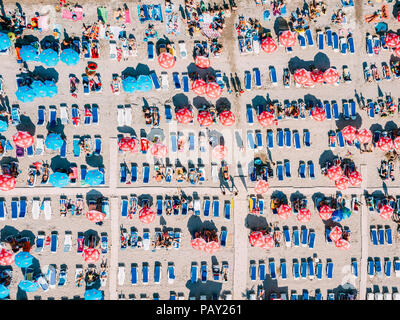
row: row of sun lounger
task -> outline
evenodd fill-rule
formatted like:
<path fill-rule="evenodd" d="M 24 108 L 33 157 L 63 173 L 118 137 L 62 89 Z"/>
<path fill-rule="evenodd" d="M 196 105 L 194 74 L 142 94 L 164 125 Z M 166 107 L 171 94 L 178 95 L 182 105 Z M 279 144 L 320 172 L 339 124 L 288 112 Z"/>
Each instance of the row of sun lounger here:
<path fill-rule="evenodd" d="M 131 228 L 130 234 L 127 233 L 126 230 L 123 230 L 122 233 L 124 241 L 123 242 L 121 238 L 121 245 L 120 249 L 125 250 L 128 246 L 133 249 L 140 247 L 139 243 L 141 243 L 141 247 L 145 250 L 149 250 L 151 245 L 150 234 L 149 229 L 144 229 L 142 238 L 139 236 L 138 232 L 135 228 Z M 168 234 L 171 239 L 173 239 L 173 249 L 180 249 L 181 239 L 181 232 L 179 229 L 175 229 L 175 231 L 172 230 L 168 231 Z M 155 240 L 162 234 L 160 230 L 155 230 Z"/>
<path fill-rule="evenodd" d="M 257 266 L 254 260 L 250 262 L 250 275 L 251 281 L 257 281 L 257 276 L 260 281 L 265 281 L 267 275 L 273 280 L 277 280 L 278 275 L 281 280 L 288 280 L 288 270 L 287 263 L 285 259 L 281 259 L 279 271 L 279 276 L 277 273 L 276 265 L 273 258 L 268 262 L 269 273 L 267 274 L 265 262 L 262 260 L 259 261 L 257 273 Z M 299 263 L 298 259 L 293 259 L 293 266 L 292 271 L 294 280 L 305 279 L 309 279 L 311 280 L 315 278 L 318 280 L 323 280 L 323 263 L 319 262 L 315 263 L 312 257 L 308 258 L 301 258 Z M 327 279 L 333 279 L 333 263 L 329 258 L 326 263 L 325 274 Z"/>
<path fill-rule="evenodd" d="M 296 150 L 300 149 L 302 145 L 307 148 L 311 146 L 311 138 L 309 130 L 305 129 L 303 131 L 303 139 L 300 139 L 300 134 L 298 130 L 283 129 L 279 128 L 276 131 L 276 138 L 274 138 L 273 130 L 267 130 L 267 146 L 269 149 L 273 149 L 276 141 L 277 146 L 280 148 L 286 147 L 287 148 L 291 148 L 293 143 Z M 263 133 L 259 130 L 255 130 L 256 140 L 256 145 L 254 142 L 254 134 L 252 130 L 247 130 L 248 144 L 250 149 L 261 148 L 263 147 Z"/>
<path fill-rule="evenodd" d="M 20 197 L 22 198 L 13 198 L 10 205 L 11 207 L 11 219 L 15 220 L 20 218 L 22 219 L 26 217 L 27 209 L 27 201 L 25 197 Z M 4 199 L 0 199 L 0 220 L 4 220 L 7 218 L 8 214 L 8 210 L 6 205 L 6 201 Z"/>
<path fill-rule="evenodd" d="M 385 257 L 383 260 L 384 266 L 382 269 L 382 265 L 381 258 L 377 257 L 374 258 L 370 257 L 368 259 L 368 274 L 371 279 L 375 276 L 382 278 L 384 273 L 387 278 L 391 277 L 392 266 L 392 262 L 389 258 Z M 395 272 L 396 277 L 400 277 L 400 260 L 396 257 L 394 258 L 393 259 L 393 268 Z"/>
<path fill-rule="evenodd" d="M 286 247 L 299 247 L 301 243 L 302 248 L 303 247 L 307 247 L 310 249 L 314 249 L 316 235 L 314 230 L 312 229 L 307 229 L 307 227 L 303 226 L 302 226 L 300 230 L 299 230 L 297 226 L 293 226 L 292 231 L 292 237 L 288 226 L 283 226 L 284 239 Z"/>
<path fill-rule="evenodd" d="M 206 261 L 202 261 L 200 265 L 200 266 L 196 263 L 198 262 L 193 262 L 192 261 L 190 277 L 191 275 L 191 283 L 198 283 L 199 281 L 202 283 L 206 283 L 208 280 L 208 270 L 207 263 Z M 221 271 L 218 264 L 213 264 L 212 267 L 213 281 L 220 281 L 224 282 L 228 281 L 229 270 L 229 266 L 227 261 L 223 261 Z M 219 276 L 222 275 L 222 277 Z"/>
<path fill-rule="evenodd" d="M 383 34 L 379 36 L 377 35 L 372 35 L 367 33 L 366 38 L 366 52 L 370 57 L 374 54 L 378 55 L 380 53 L 381 49 L 386 50 L 390 49 L 389 48 L 385 43 L 385 39 L 386 35 Z"/>
<path fill-rule="evenodd" d="M 58 124 L 58 119 L 62 125 L 67 125 L 69 122 L 69 112 L 67 104 L 60 104 L 59 109 L 59 118 L 58 116 L 57 107 L 53 105 L 49 106 L 48 125 L 49 128 L 55 128 Z M 93 104 L 92 106 L 89 105 L 85 105 L 84 122 L 85 125 L 96 124 L 96 126 L 99 122 L 99 114 L 97 105 Z M 78 126 L 80 122 L 80 113 L 79 108 L 75 103 L 71 108 L 71 116 L 72 122 L 74 126 Z M 38 106 L 38 117 L 36 125 L 39 126 L 44 126 L 46 121 L 46 110 L 45 106 Z"/>
<path fill-rule="evenodd" d="M 91 141 L 91 137 L 87 135 L 83 136 L 74 135 L 73 140 L 73 151 L 74 157 L 80 157 L 81 153 L 81 149 L 80 142 L 84 139 L 90 139 Z M 97 156 L 101 154 L 102 147 L 102 143 L 101 136 L 99 135 L 94 135 L 94 143 L 92 155 Z M 65 145 L 65 150 L 64 154 L 66 153 L 66 149 L 67 147 Z M 88 153 L 84 155 L 88 156 Z"/>
<path fill-rule="evenodd" d="M 142 276 L 140 279 L 138 273 L 138 263 L 131 263 L 130 277 L 131 285 L 137 285 L 140 280 L 141 284 L 145 285 L 149 284 L 150 278 L 149 274 L 151 268 L 147 262 L 143 262 L 141 268 L 142 272 Z M 160 284 L 162 279 L 162 266 L 160 262 L 155 262 L 153 272 L 153 278 L 154 284 Z M 175 279 L 175 267 L 173 262 L 168 262 L 167 273 L 168 284 L 173 284 Z M 125 279 L 125 267 L 122 263 L 118 267 L 118 285 L 124 285 Z"/>
<path fill-rule="evenodd" d="M 276 172 L 277 177 L 279 181 L 283 181 L 285 176 L 288 180 L 292 177 L 290 161 L 285 159 L 282 163 L 282 161 L 277 161 L 276 164 L 277 167 Z M 308 177 L 311 179 L 315 179 L 315 170 L 313 162 L 311 160 L 307 162 L 308 171 L 307 169 L 306 171 L 306 164 L 303 160 L 299 162 L 298 174 L 299 178 L 304 179 L 306 179 L 306 175 L 308 172 Z M 255 169 L 254 167 L 250 167 L 249 172 L 250 180 L 254 182 L 255 180 L 256 182 L 256 177 L 254 173 Z"/>
<path fill-rule="evenodd" d="M 383 226 L 378 226 L 378 228 L 375 226 L 370 226 L 370 233 L 371 241 L 373 245 L 384 245 L 386 241 L 387 246 L 388 245 L 392 245 L 393 243 L 392 234 L 392 230 L 389 226 L 385 226 L 385 228 L 381 227 Z"/>
<path fill-rule="evenodd" d="M 378 292 L 374 293 L 372 292 L 368 292 L 367 295 L 367 300 L 400 300 L 400 293 L 398 292 L 389 293 L 389 292 L 382 293 Z"/>

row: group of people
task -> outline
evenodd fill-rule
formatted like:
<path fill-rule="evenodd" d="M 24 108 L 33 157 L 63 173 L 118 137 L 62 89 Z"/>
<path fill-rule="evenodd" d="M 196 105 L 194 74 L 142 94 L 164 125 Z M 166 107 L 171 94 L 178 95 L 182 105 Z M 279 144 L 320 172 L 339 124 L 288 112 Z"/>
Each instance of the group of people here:
<path fill-rule="evenodd" d="M 211 230 L 205 229 L 201 231 L 199 231 L 194 233 L 194 239 L 199 238 L 203 238 L 207 243 L 213 241 L 217 242 L 219 241 L 218 239 L 217 230 L 215 229 Z"/>
<path fill-rule="evenodd" d="M 60 201 L 60 215 L 64 217 L 68 214 L 79 216 L 82 215 L 84 207 L 84 203 L 83 198 L 77 198 L 75 202 L 73 199 L 65 199 L 65 201 Z"/>
<path fill-rule="evenodd" d="M 14 253 L 18 253 L 20 251 L 29 252 L 31 248 L 30 240 L 26 237 L 22 237 L 21 233 L 16 235 L 11 235 L 5 238 L 5 243 Z"/>
<path fill-rule="evenodd" d="M 162 233 L 157 234 L 157 236 L 154 242 L 153 241 L 153 245 L 156 249 L 157 247 L 164 248 L 171 248 L 173 247 L 173 243 L 178 241 L 173 237 L 172 236 L 171 237 L 167 231 Z"/>
<path fill-rule="evenodd" d="M 1 167 L 3 175 L 10 175 L 14 177 L 15 178 L 17 178 L 20 173 L 22 173 L 23 172 L 19 169 L 19 165 L 18 163 L 19 162 L 13 161 L 9 163 L 3 163 Z"/>
<path fill-rule="evenodd" d="M 11 33 L 10 35 L 12 40 L 15 40 L 21 37 L 24 30 L 27 27 L 26 22 L 26 16 L 24 12 L 22 11 L 21 7 L 17 7 L 17 8 L 13 10 L 8 12 L 8 14 L 0 16 L 0 29 L 4 31 L 7 31 L 7 33 Z"/>
<path fill-rule="evenodd" d="M 145 121 L 146 125 L 158 126 L 159 125 L 160 117 L 158 107 L 152 106 L 154 107 L 150 107 L 144 106 L 142 110 L 143 110 Z"/>

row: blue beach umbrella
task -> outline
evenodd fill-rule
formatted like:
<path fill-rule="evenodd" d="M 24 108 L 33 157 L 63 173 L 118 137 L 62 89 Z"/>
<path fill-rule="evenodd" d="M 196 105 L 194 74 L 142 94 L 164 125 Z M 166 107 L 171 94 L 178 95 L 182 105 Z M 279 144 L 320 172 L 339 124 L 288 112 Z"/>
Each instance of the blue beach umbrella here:
<path fill-rule="evenodd" d="M 343 220 L 344 219 L 346 219 L 350 217 L 351 215 L 351 210 L 348 208 L 346 207 L 341 209 L 342 213 Z"/>
<path fill-rule="evenodd" d="M 25 103 L 30 102 L 32 102 L 36 96 L 35 92 L 29 87 L 27 86 L 20 86 L 16 92 L 16 96 L 18 100 Z"/>
<path fill-rule="evenodd" d="M 38 59 L 38 50 L 32 46 L 30 45 L 25 45 L 23 46 L 22 46 L 19 52 L 19 54 L 22 60 L 27 61 L 34 61 Z"/>
<path fill-rule="evenodd" d="M 98 170 L 91 170 L 87 172 L 85 179 L 85 181 L 88 185 L 93 186 L 100 185 L 102 182 L 104 178 L 104 177 L 103 173 Z"/>
<path fill-rule="evenodd" d="M 129 76 L 124 79 L 123 78 L 122 84 L 123 88 L 126 93 L 132 93 L 136 91 L 137 89 L 137 82 L 135 78 L 131 76 Z"/>
<path fill-rule="evenodd" d="M 4 119 L 0 118 L 0 132 L 4 132 L 7 131 L 8 127 L 8 122 Z"/>
<path fill-rule="evenodd" d="M 56 172 L 52 174 L 51 174 L 49 178 L 49 182 L 55 187 L 57 187 L 61 188 L 66 186 L 69 184 L 70 180 L 67 174 L 66 173 Z"/>
<path fill-rule="evenodd" d="M 26 280 L 22 280 L 24 281 L 20 281 L 19 286 L 20 289 L 26 292 L 34 292 L 38 290 L 39 286 L 37 282 Z"/>
<path fill-rule="evenodd" d="M 7 295 L 8 297 L 10 292 L 8 288 L 3 285 L 0 285 L 0 299 L 3 299 L 7 297 Z"/>
<path fill-rule="evenodd" d="M 340 210 L 336 210 L 332 213 L 332 217 L 331 219 L 336 222 L 341 222 L 339 221 L 343 220 L 343 212 Z"/>
<path fill-rule="evenodd" d="M 33 260 L 34 257 L 28 252 L 20 252 L 16 255 L 14 260 L 16 265 L 21 268 L 25 268 L 30 266 L 32 264 Z"/>
<path fill-rule="evenodd" d="M 60 55 L 60 60 L 69 66 L 76 65 L 79 61 L 80 60 L 79 55 L 76 51 L 70 48 L 63 50 Z"/>
<path fill-rule="evenodd" d="M 60 135 L 55 133 L 50 133 L 47 137 L 45 141 L 45 147 L 51 150 L 60 150 L 64 142 Z"/>
<path fill-rule="evenodd" d="M 148 92 L 152 90 L 152 81 L 150 77 L 145 75 L 140 75 L 137 80 L 137 90 L 141 92 Z"/>
<path fill-rule="evenodd" d="M 11 42 L 7 34 L 3 33 L 0 33 L 0 51 L 4 51 L 10 48 L 11 46 Z"/>
<path fill-rule="evenodd" d="M 47 66 L 48 66 L 52 67 L 57 65 L 59 61 L 59 57 L 57 52 L 54 50 L 50 48 L 49 48 L 42 51 L 39 56 L 39 61 Z"/>
<path fill-rule="evenodd" d="M 48 97 L 52 97 L 58 94 L 58 89 L 54 82 L 55 81 L 46 80 L 44 83 L 47 96 Z"/>
<path fill-rule="evenodd" d="M 47 95 L 47 94 L 46 90 L 45 85 L 42 81 L 38 80 L 34 80 L 31 84 L 30 86 L 31 88 L 34 92 L 37 98 L 38 97 L 46 97 Z"/>
<path fill-rule="evenodd" d="M 90 289 L 85 292 L 84 299 L 87 300 L 103 300 L 103 292 L 99 290 L 94 289 Z"/>

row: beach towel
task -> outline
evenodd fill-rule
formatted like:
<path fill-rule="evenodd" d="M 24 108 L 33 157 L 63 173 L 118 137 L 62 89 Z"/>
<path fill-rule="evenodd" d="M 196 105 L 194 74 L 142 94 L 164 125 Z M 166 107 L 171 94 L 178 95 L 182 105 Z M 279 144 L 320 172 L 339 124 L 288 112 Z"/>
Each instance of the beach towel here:
<path fill-rule="evenodd" d="M 48 31 L 49 27 L 49 18 L 46 14 L 45 16 L 40 16 L 38 19 L 38 27 L 40 31 L 44 31 L 44 32 Z"/>
<path fill-rule="evenodd" d="M 65 19 L 76 21 L 82 20 L 83 18 L 83 10 L 80 8 L 73 8 L 75 9 L 71 11 L 67 9 L 64 9 L 62 12 L 62 18 Z M 75 15 L 75 18 L 73 18 L 73 15 Z"/>
<path fill-rule="evenodd" d="M 137 5 L 138 14 L 139 20 L 142 24 L 143 23 L 147 21 L 159 21 L 163 22 L 162 16 L 161 5 L 159 4 L 157 5 Z M 142 8 L 144 17 L 141 17 L 140 14 Z"/>
<path fill-rule="evenodd" d="M 211 24 L 209 23 L 204 23 L 204 21 L 201 25 L 202 31 L 206 37 L 213 39 L 220 37 L 220 33 L 216 30 L 213 29 Z"/>
<path fill-rule="evenodd" d="M 97 12 L 99 20 L 101 20 L 105 23 L 107 23 L 107 9 L 104 7 L 98 7 L 97 10 Z"/>
<path fill-rule="evenodd" d="M 167 14 L 166 17 L 166 30 L 167 34 L 178 35 L 180 34 L 180 20 L 177 14 Z"/>
<path fill-rule="evenodd" d="M 129 24 L 131 23 L 130 16 L 130 12 L 129 10 L 125 10 L 125 24 Z"/>

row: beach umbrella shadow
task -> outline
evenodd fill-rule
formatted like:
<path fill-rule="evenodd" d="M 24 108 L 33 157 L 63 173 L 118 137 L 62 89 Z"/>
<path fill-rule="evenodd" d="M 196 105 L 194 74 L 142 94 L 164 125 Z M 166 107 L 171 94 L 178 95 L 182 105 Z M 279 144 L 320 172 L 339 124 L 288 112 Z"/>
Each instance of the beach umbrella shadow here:
<path fill-rule="evenodd" d="M 382 131 L 384 130 L 381 124 L 375 123 L 377 124 L 372 124 L 369 129 L 371 132 L 378 131 Z"/>
<path fill-rule="evenodd" d="M 6 225 L 0 231 L 0 238 L 1 242 L 5 242 L 5 239 L 10 236 L 16 236 L 20 233 L 19 232 L 16 228 L 12 226 Z"/>
<path fill-rule="evenodd" d="M 297 191 L 296 192 L 291 194 L 290 197 L 290 202 L 292 202 L 296 200 L 297 199 L 305 199 L 306 197 L 301 192 Z"/>
<path fill-rule="evenodd" d="M 55 172 L 59 169 L 67 171 L 71 166 L 71 162 L 69 161 L 65 158 L 62 158 L 59 154 L 51 159 L 50 168 L 51 168 L 53 172 Z"/>
<path fill-rule="evenodd" d="M 265 280 L 262 282 L 263 290 L 264 288 L 265 298 L 266 296 L 267 300 L 271 293 L 275 293 L 279 294 L 282 293 L 286 293 L 287 296 L 288 294 L 288 288 L 287 286 L 283 287 L 279 287 L 278 285 L 278 281 L 275 279 L 274 281 L 269 274 L 266 274 L 265 276 Z"/>
<path fill-rule="evenodd" d="M 56 123 L 57 124 L 53 127 L 50 126 L 50 121 L 47 125 L 46 128 L 49 133 L 56 133 L 60 135 L 61 137 L 65 137 L 64 130 L 64 126 L 61 122 L 61 119 L 59 118 L 57 118 Z"/>
<path fill-rule="evenodd" d="M 227 98 L 223 97 L 221 97 L 216 101 L 215 105 L 218 113 L 222 113 L 220 112 L 227 110 L 231 110 L 231 103 Z"/>
<path fill-rule="evenodd" d="M 175 110 L 177 110 L 181 108 L 188 107 L 189 105 L 189 101 L 188 97 L 184 94 L 180 93 L 181 94 L 177 94 L 172 97 L 172 102 L 175 108 Z"/>
<path fill-rule="evenodd" d="M 251 231 L 255 230 L 264 229 L 268 228 L 268 223 L 265 217 L 259 216 L 252 214 L 248 214 L 245 219 L 244 223 L 246 228 L 247 228 Z"/>
<path fill-rule="evenodd" d="M 86 193 L 86 202 L 88 206 L 90 202 L 91 201 L 95 201 L 96 203 L 98 199 L 103 199 L 103 194 L 97 190 L 93 189 Z"/>
<path fill-rule="evenodd" d="M 239 161 L 237 166 L 238 170 L 238 173 L 241 181 L 247 193 L 248 188 L 247 190 L 246 180 L 243 170 L 243 168 L 240 162 Z"/>
<path fill-rule="evenodd" d="M 86 158 L 85 159 L 87 164 L 92 167 L 99 168 L 103 166 L 103 156 L 99 155 L 89 155 L 91 156 L 86 156 Z"/>
<path fill-rule="evenodd" d="M 190 280 L 186 282 L 186 286 L 189 290 L 189 296 L 192 297 L 198 297 L 198 299 L 200 295 L 205 295 L 210 299 L 211 296 L 219 296 L 221 292 L 222 287 L 222 283 L 220 282 L 211 281 L 209 280 L 204 283 L 203 283 L 199 281 L 193 284 Z"/>
<path fill-rule="evenodd" d="M 20 118 L 21 121 L 19 125 L 16 127 L 18 131 L 25 131 L 34 136 L 35 134 L 36 127 L 29 117 L 25 115 L 21 115 Z"/>
<path fill-rule="evenodd" d="M 326 162 L 329 161 L 333 161 L 337 156 L 333 154 L 332 150 L 326 150 L 320 155 L 319 160 L 319 164 L 321 168 L 324 167 Z"/>
<path fill-rule="evenodd" d="M 384 128 L 384 130 L 389 131 L 396 130 L 398 129 L 398 125 L 393 121 L 392 120 L 387 122 L 386 121 Z"/>
<path fill-rule="evenodd" d="M 149 194 L 141 194 L 138 198 L 138 204 L 139 206 L 143 206 L 146 201 L 147 201 L 149 207 L 153 205 L 153 196 Z"/>
<path fill-rule="evenodd" d="M 195 232 L 200 231 L 202 227 L 202 222 L 200 218 L 200 217 L 192 215 L 188 220 L 187 226 L 189 233 L 193 236 Z"/>
<path fill-rule="evenodd" d="M 7 156 L 8 157 L 3 157 L 0 161 L 0 165 L 7 164 L 9 164 L 13 162 L 17 162 L 18 164 L 19 160 L 18 159 L 13 157 Z"/>
<path fill-rule="evenodd" d="M 199 110 L 205 108 L 203 107 L 208 107 L 210 106 L 210 102 L 205 98 L 200 96 L 196 96 L 198 97 L 193 98 L 193 106 L 197 109 Z"/>
<path fill-rule="evenodd" d="M 149 75 L 150 73 L 150 71 L 149 66 L 142 63 L 139 63 L 136 67 L 136 73 L 139 75 Z"/>
<path fill-rule="evenodd" d="M 280 32 L 283 31 L 289 30 L 289 26 L 286 20 L 282 17 L 277 17 L 274 22 L 274 24 L 273 28 L 276 36 L 279 37 Z"/>
<path fill-rule="evenodd" d="M 33 69 L 33 74 L 37 75 L 47 80 L 54 80 L 55 83 L 57 83 L 59 78 L 59 75 L 57 71 L 53 68 L 45 68 L 42 66 L 36 66 L 34 70 Z"/>
<path fill-rule="evenodd" d="M 349 125 L 354 127 L 357 129 L 361 128 L 362 124 L 362 119 L 359 113 L 356 114 L 356 119 L 354 120 L 348 119 L 350 120 L 346 120 L 342 118 L 338 119 L 340 120 L 335 121 L 336 126 L 338 130 L 342 130 L 345 127 Z"/>
<path fill-rule="evenodd" d="M 281 202 L 285 203 L 289 202 L 286 200 L 288 200 L 286 194 L 281 191 L 277 190 L 275 190 L 271 195 L 271 199 L 276 198 L 280 199 L 281 201 Z"/>
<path fill-rule="evenodd" d="M 122 76 L 126 77 L 131 76 L 136 78 L 137 74 L 136 70 L 132 67 L 128 67 L 124 69 L 121 73 Z"/>
<path fill-rule="evenodd" d="M 16 296 L 16 300 L 28 300 L 28 298 L 26 292 L 18 287 L 18 288 Z"/>
<path fill-rule="evenodd" d="M 265 110 L 265 106 L 266 107 L 268 102 L 267 101 L 265 97 L 260 95 L 256 95 L 251 101 L 252 101 L 252 107 L 256 109 L 256 108 L 261 105 Z"/>
<path fill-rule="evenodd" d="M 34 233 L 30 230 L 22 230 L 20 233 L 21 237 L 25 237 L 28 238 L 29 241 L 32 246 L 35 242 L 36 237 Z"/>

